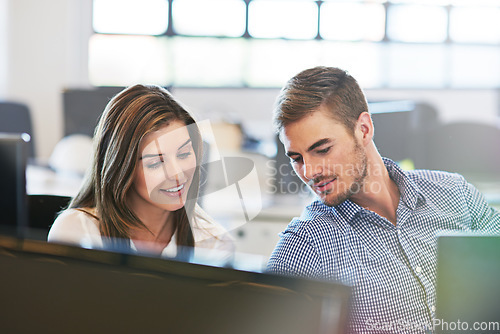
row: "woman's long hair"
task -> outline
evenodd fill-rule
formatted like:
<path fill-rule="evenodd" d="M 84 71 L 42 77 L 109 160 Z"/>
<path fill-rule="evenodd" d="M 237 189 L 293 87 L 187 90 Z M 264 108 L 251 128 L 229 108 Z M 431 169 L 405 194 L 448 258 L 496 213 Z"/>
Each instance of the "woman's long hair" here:
<path fill-rule="evenodd" d="M 95 208 L 101 234 L 108 246 L 114 246 L 129 247 L 130 228 L 147 228 L 130 208 L 127 202 L 127 194 L 133 183 L 134 174 L 141 152 L 139 152 L 141 140 L 150 133 L 154 132 L 176 120 L 184 123 L 187 127 L 194 148 L 197 165 L 184 207 L 173 212 L 177 235 L 177 245 L 194 247 L 194 238 L 189 219 L 194 216 L 194 212 L 199 189 L 202 142 L 201 135 L 193 117 L 177 102 L 166 89 L 153 85 L 134 85 L 123 90 L 111 99 L 105 108 L 94 133 L 94 152 L 92 164 L 85 177 L 84 182 L 79 192 L 70 203 L 69 208 Z"/>

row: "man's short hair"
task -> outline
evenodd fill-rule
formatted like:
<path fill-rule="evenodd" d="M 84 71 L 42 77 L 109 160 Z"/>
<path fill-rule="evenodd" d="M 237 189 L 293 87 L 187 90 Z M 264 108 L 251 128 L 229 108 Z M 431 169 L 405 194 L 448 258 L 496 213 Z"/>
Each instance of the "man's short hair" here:
<path fill-rule="evenodd" d="M 365 96 L 357 82 L 352 76 L 342 69 L 331 67 L 318 66 L 301 72 L 291 78 L 281 90 L 275 104 L 273 119 L 275 130 L 279 134 L 283 128 L 290 124 L 300 120 L 307 115 L 315 111 L 322 106 L 326 106 L 330 112 L 333 119 L 343 124 L 350 133 L 354 134 L 354 127 L 360 114 L 364 112 L 368 112 L 368 106 Z"/>

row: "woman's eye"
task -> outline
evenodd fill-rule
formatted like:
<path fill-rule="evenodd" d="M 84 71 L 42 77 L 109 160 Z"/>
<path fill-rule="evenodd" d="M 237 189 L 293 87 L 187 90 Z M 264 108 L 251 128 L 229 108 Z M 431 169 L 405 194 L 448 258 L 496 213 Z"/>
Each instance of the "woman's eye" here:
<path fill-rule="evenodd" d="M 160 167 L 162 165 L 163 161 L 164 160 L 156 160 L 158 161 L 148 162 L 146 165 L 147 168 L 150 169 L 156 169 Z"/>
<path fill-rule="evenodd" d="M 190 157 L 192 153 L 191 151 L 189 152 L 180 153 L 176 156 L 181 159 L 185 159 L 189 157 L 189 155 Z"/>

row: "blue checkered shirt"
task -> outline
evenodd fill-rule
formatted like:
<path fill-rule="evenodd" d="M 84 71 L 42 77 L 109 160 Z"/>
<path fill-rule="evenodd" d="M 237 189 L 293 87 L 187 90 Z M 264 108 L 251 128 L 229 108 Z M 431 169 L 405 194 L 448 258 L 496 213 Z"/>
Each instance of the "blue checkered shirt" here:
<path fill-rule="evenodd" d="M 481 193 L 460 175 L 439 171 L 420 170 L 405 172 L 391 160 L 384 158 L 384 162 L 391 178 L 395 181 L 401 194 L 397 212 L 397 221 L 396 225 L 377 214 L 361 207 L 349 200 L 335 207 L 329 207 L 317 199 L 306 207 L 300 218 L 294 218 L 284 232 L 280 233 L 280 239 L 268 263 L 268 272 L 340 281 L 354 286 L 349 330 L 356 333 L 420 333 L 428 331 L 435 315 L 436 285 L 437 234 L 446 231 L 455 231 L 500 233 L 500 213 L 488 205 Z"/>

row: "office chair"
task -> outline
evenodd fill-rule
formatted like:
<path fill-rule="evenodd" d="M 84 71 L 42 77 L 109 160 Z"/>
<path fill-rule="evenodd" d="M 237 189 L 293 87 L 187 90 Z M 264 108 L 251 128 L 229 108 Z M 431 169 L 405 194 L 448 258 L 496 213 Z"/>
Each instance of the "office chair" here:
<path fill-rule="evenodd" d="M 21 103 L 6 101 L 0 101 L 0 132 L 11 133 L 26 133 L 30 135 L 31 139 L 28 146 L 28 158 L 35 158 L 35 151 L 34 138 L 30 110 L 27 105 Z"/>
<path fill-rule="evenodd" d="M 428 140 L 428 133 L 437 127 L 440 123 L 437 110 L 433 106 L 423 102 L 419 102 L 402 100 L 403 101 L 392 101 L 370 102 L 369 107 L 374 125 L 375 130 L 374 141 L 380 154 L 395 161 L 399 161 L 407 159 L 412 160 L 416 168 L 422 168 L 426 163 L 426 151 L 429 147 Z"/>
<path fill-rule="evenodd" d="M 28 195 L 28 206 L 29 210 L 28 219 L 28 225 L 29 229 L 26 236 L 29 238 L 43 240 L 47 240 L 48 232 L 59 212 L 67 207 L 72 197 L 55 195 Z"/>

